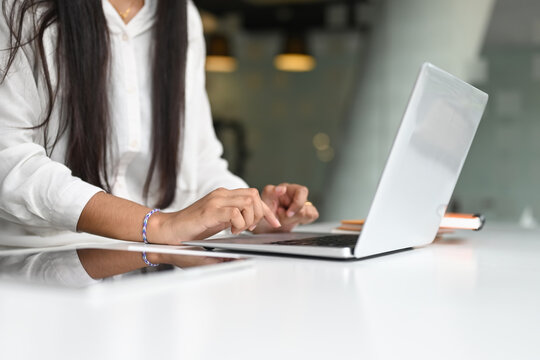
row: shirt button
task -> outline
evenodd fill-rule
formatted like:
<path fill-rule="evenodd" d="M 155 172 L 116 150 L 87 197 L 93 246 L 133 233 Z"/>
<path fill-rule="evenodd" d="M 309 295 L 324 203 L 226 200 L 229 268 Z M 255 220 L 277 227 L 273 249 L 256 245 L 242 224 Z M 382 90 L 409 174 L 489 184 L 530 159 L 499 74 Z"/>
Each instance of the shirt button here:
<path fill-rule="evenodd" d="M 132 140 L 130 143 L 130 146 L 133 148 L 137 148 L 139 144 L 140 143 L 136 140 Z"/>
<path fill-rule="evenodd" d="M 122 34 L 122 39 L 123 41 L 127 41 L 129 40 L 129 36 L 125 33 Z"/>
<path fill-rule="evenodd" d="M 135 91 L 135 87 L 131 85 L 128 85 L 126 89 L 129 94 L 133 94 Z"/>

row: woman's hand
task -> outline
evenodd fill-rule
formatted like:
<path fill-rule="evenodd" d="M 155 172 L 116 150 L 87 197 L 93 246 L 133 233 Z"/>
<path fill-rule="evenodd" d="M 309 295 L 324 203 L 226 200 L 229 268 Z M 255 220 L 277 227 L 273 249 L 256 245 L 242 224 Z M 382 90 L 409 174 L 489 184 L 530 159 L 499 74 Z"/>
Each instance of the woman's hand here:
<path fill-rule="evenodd" d="M 184 269 L 192 267 L 211 265 L 220 263 L 233 261 L 238 260 L 233 258 L 209 257 L 202 256 L 184 255 L 173 254 L 159 253 L 148 253 L 147 256 L 148 260 L 156 264 L 167 264 L 176 266 Z M 193 248 L 193 250 L 205 251 L 201 248 L 200 248 Z M 137 254 L 142 258 L 140 253 Z"/>
<path fill-rule="evenodd" d="M 262 195 L 262 199 L 281 222 L 282 226 L 278 228 L 270 225 L 264 218 L 254 230 L 255 233 L 276 232 L 290 232 L 297 224 L 307 224 L 316 220 L 320 216 L 315 206 L 308 201 L 308 191 L 307 187 L 295 184 L 283 183 L 277 186 L 267 185 L 264 189 Z"/>
<path fill-rule="evenodd" d="M 279 228 L 281 224 L 274 213 L 260 197 L 257 189 L 243 189 L 229 190 L 221 188 L 210 193 L 185 209 L 174 213 L 158 213 L 152 216 L 148 224 L 148 242 L 158 244 L 179 244 L 184 241 L 206 238 L 230 227 L 233 234 L 237 234 L 245 230 L 253 230 L 261 220 L 265 219 L 265 224 L 271 228 Z"/>

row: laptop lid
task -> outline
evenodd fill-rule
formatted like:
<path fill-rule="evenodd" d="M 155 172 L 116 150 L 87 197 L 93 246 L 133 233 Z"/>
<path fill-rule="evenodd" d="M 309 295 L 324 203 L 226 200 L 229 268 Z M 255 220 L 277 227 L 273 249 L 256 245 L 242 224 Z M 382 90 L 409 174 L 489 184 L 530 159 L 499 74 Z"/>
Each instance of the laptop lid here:
<path fill-rule="evenodd" d="M 435 237 L 462 168 L 487 102 L 488 95 L 463 81 L 429 63 L 423 63 L 417 80 L 380 180 L 365 223 L 354 251 L 354 256 L 358 258 L 431 243 Z"/>

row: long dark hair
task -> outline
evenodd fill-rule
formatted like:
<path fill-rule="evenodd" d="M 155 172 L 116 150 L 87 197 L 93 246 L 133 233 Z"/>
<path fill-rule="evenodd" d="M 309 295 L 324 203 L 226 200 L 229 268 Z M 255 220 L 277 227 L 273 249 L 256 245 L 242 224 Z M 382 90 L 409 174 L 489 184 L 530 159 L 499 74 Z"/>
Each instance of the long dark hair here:
<path fill-rule="evenodd" d="M 101 0 L 2 0 L 2 9 L 10 30 L 9 54 L 5 68 L 0 77 L 0 84 L 4 81 L 16 58 L 17 53 L 24 45 L 33 44 L 37 50 L 37 62 L 43 72 L 48 96 L 48 106 L 43 121 L 33 129 L 42 128 L 45 134 L 45 148 L 48 149 L 48 127 L 55 102 L 60 101 L 60 127 L 51 148 L 51 152 L 61 136 L 67 132 L 66 165 L 71 169 L 73 174 L 90 183 L 110 191 L 107 170 L 110 124 L 107 84 L 110 67 L 110 47 L 109 34 Z M 187 0 L 158 0 L 157 18 L 154 30 L 154 49 L 152 97 L 152 158 L 142 194 L 146 199 L 156 170 L 158 174 L 159 197 L 156 206 L 164 208 L 170 205 L 174 199 L 181 157 L 180 148 L 183 142 L 185 95 L 185 75 L 187 44 Z M 56 86 L 52 83 L 43 40 L 46 30 L 54 23 L 57 29 L 56 68 L 59 82 Z M 26 38 L 24 24 L 33 23 L 30 36 Z"/>

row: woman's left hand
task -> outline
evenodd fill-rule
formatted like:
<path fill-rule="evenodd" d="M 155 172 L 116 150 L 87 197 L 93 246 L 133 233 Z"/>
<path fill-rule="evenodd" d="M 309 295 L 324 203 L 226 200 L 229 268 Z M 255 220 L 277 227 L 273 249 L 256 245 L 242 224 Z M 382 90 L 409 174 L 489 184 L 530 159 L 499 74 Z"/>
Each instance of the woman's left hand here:
<path fill-rule="evenodd" d="M 264 219 L 257 225 L 253 233 L 277 232 L 290 232 L 297 224 L 307 224 L 316 220 L 319 216 L 317 209 L 312 203 L 308 201 L 308 196 L 309 192 L 307 187 L 296 184 L 283 183 L 277 186 L 273 185 L 267 185 L 264 189 L 261 196 L 262 199 L 281 222 L 282 226 L 278 228 L 271 227 Z"/>

